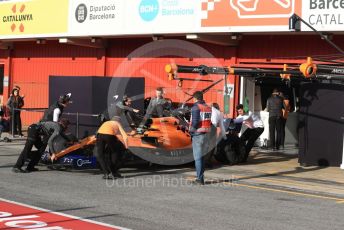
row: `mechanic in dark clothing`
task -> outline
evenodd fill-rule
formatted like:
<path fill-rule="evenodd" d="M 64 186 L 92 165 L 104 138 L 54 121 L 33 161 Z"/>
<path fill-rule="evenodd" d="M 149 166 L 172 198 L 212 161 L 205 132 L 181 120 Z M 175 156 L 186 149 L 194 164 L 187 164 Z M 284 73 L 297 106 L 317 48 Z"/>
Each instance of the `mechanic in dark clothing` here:
<path fill-rule="evenodd" d="M 164 115 L 163 113 L 164 109 L 168 107 L 169 105 L 169 101 L 164 98 L 164 90 L 162 87 L 158 87 L 156 90 L 156 97 L 151 99 L 149 104 L 147 108 L 145 117 L 150 118 L 154 116 L 159 117 L 163 117 Z"/>
<path fill-rule="evenodd" d="M 60 96 L 59 100 L 53 104 L 45 111 L 43 116 L 41 120 L 42 122 L 47 121 L 51 121 L 58 122 L 62 114 L 65 107 L 67 107 L 71 102 L 72 104 L 71 97 L 71 93 L 69 93 L 62 96 Z"/>
<path fill-rule="evenodd" d="M 269 123 L 270 143 L 270 147 L 274 149 L 275 150 L 279 150 L 281 138 L 282 117 L 282 110 L 284 107 L 283 103 L 283 99 L 279 96 L 279 92 L 278 89 L 274 89 L 272 93 L 272 96 L 268 98 L 267 103 L 266 109 L 265 110 L 269 112 Z M 275 133 L 277 133 L 276 137 Z"/>
<path fill-rule="evenodd" d="M 121 120 L 122 115 L 125 115 L 127 119 L 130 126 L 138 126 L 139 124 L 138 119 L 135 113 L 139 113 L 139 110 L 131 107 L 132 101 L 132 99 L 126 95 L 124 95 L 122 101 L 117 102 L 113 108 L 111 107 L 110 109 L 108 108 L 102 112 L 99 116 L 101 124 L 105 122 L 110 120 L 110 117 L 109 110 L 113 110 L 113 116 L 117 118 L 120 122 Z"/>
<path fill-rule="evenodd" d="M 46 122 L 41 122 L 33 124 L 28 127 L 28 137 L 25 144 L 24 148 L 21 153 L 15 165 L 12 170 L 13 172 L 18 173 L 25 173 L 29 172 L 38 171 L 35 167 L 39 161 L 42 155 L 45 150 L 47 145 L 48 145 L 51 152 L 53 154 L 51 158 L 53 161 L 55 152 L 53 145 L 53 139 L 59 135 L 64 136 L 64 131 L 68 128 L 69 122 L 67 119 L 63 118 L 58 122 L 54 122 L 50 121 Z M 31 157 L 30 161 L 25 171 L 22 168 L 30 154 Z M 34 153 L 31 151 L 34 145 L 38 151 Z"/>
<path fill-rule="evenodd" d="M 23 136 L 22 130 L 21 117 L 20 118 L 21 111 L 14 109 L 20 109 L 24 106 L 24 102 L 23 98 L 19 95 L 19 91 L 18 88 L 14 88 L 12 91 L 12 93 L 9 99 L 8 98 L 7 106 L 10 111 L 10 118 L 11 122 L 9 123 L 13 124 L 13 127 L 12 128 L 15 136 L 16 135 Z M 13 119 L 13 123 L 12 121 Z"/>
<path fill-rule="evenodd" d="M 140 125 L 139 124 L 138 132 L 141 132 L 142 128 L 144 128 L 148 124 L 150 119 L 154 117 L 160 117 L 158 118 L 164 117 L 164 111 L 165 109 L 169 109 L 171 106 L 171 105 L 170 101 L 165 99 L 164 96 L 164 90 L 162 87 L 158 87 L 157 89 L 156 87 L 156 97 L 151 99 L 148 106 L 146 110 L 146 113 Z"/>
<path fill-rule="evenodd" d="M 125 115 L 128 121 L 131 126 L 139 125 L 136 120 L 138 120 L 134 117 L 136 117 L 134 113 L 138 113 L 140 111 L 137 109 L 135 109 L 131 107 L 132 101 L 133 100 L 129 97 L 125 95 L 123 96 L 123 100 L 117 103 L 115 108 L 114 117 L 116 117 L 120 120 L 122 115 Z"/>

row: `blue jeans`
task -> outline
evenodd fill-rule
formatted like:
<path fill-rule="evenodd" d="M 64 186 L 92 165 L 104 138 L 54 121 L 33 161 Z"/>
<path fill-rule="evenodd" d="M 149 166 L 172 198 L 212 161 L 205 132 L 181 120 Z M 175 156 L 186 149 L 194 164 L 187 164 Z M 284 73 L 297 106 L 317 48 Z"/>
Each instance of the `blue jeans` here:
<path fill-rule="evenodd" d="M 204 182 L 204 163 L 203 156 L 208 153 L 208 146 L 209 144 L 207 138 L 208 135 L 206 134 L 199 134 L 192 136 L 192 140 L 193 156 L 195 161 L 195 165 L 197 177 L 197 179 L 203 182 Z"/>

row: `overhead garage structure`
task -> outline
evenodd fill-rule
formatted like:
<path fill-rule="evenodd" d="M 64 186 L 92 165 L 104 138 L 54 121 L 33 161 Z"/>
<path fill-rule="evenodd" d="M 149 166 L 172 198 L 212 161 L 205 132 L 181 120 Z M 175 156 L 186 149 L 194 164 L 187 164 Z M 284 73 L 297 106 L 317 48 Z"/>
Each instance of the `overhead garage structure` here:
<path fill-rule="evenodd" d="M 329 40 L 344 50 L 344 5 L 342 1 L 318 0 L 253 0 L 249 1 L 233 0 L 101 0 L 32 0 L 30 1 L 0 1 L 0 93 L 2 97 L 2 104 L 6 102 L 12 88 L 16 85 L 21 86 L 21 93 L 25 95 L 25 108 L 46 108 L 49 104 L 49 76 L 96 77 L 139 77 L 145 79 L 144 97 L 154 96 L 155 87 L 162 86 L 166 88 L 166 97 L 179 102 L 185 100 L 193 91 L 207 87 L 209 82 L 198 81 L 184 82 L 182 87 L 169 80 L 164 70 L 165 65 L 169 63 L 177 63 L 182 65 L 237 66 L 260 68 L 283 68 L 283 64 L 298 65 L 304 62 L 307 57 L 312 57 L 317 63 L 336 62 L 341 66 L 344 61 L 344 55 L 319 36 L 303 23 L 299 23 L 299 31 L 292 31 L 289 24 L 291 16 L 295 14 L 324 35 Z M 293 80 L 289 83 L 283 82 L 278 74 L 247 79 L 234 76 L 228 77 L 227 88 L 230 88 L 230 101 L 224 101 L 225 87 L 224 83 L 216 85 L 205 96 L 206 102 L 218 102 L 230 118 L 235 116 L 235 104 L 244 103 L 253 111 L 260 112 L 265 108 L 266 100 L 274 87 L 280 88 L 291 98 L 292 110 L 288 134 L 290 143 L 297 143 L 296 124 L 300 101 L 299 82 Z M 25 112 L 21 116 L 25 125 L 40 119 L 41 113 Z M 211 75 L 203 78 L 215 81 L 217 76 Z M 80 92 L 84 88 L 80 84 Z"/>

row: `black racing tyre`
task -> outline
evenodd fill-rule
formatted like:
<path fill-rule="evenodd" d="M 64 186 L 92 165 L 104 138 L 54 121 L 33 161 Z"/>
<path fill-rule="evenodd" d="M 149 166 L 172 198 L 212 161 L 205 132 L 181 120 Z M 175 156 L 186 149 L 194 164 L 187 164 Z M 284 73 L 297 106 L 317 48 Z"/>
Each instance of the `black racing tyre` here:
<path fill-rule="evenodd" d="M 235 151 L 235 147 L 233 143 L 227 143 L 229 144 L 225 145 L 224 149 L 224 153 L 229 164 L 233 165 L 238 163 L 239 161 L 239 154 L 238 156 L 236 149 Z"/>
<path fill-rule="evenodd" d="M 59 152 L 65 149 L 70 146 L 69 142 L 71 141 L 66 139 L 60 135 L 59 135 L 57 136 L 53 139 L 53 147 L 55 152 Z M 69 136 L 68 138 L 70 138 Z M 72 136 L 71 137 L 72 139 Z"/>
<path fill-rule="evenodd" d="M 228 162 L 227 158 L 225 154 L 225 150 L 224 150 L 226 145 L 226 141 L 222 139 L 217 146 L 216 152 L 214 153 L 214 157 L 215 159 L 223 164 L 228 164 Z"/>
<path fill-rule="evenodd" d="M 226 157 L 228 161 L 228 163 L 232 165 L 244 162 L 245 156 L 245 148 L 242 144 L 238 143 L 230 143 L 225 146 L 224 151 Z"/>
<path fill-rule="evenodd" d="M 245 143 L 240 142 L 237 147 L 238 154 L 240 155 L 239 163 L 243 163 L 247 162 L 247 160 L 249 155 L 250 154 L 246 153 L 246 148 L 244 144 Z"/>
<path fill-rule="evenodd" d="M 238 137 L 234 136 L 228 137 L 227 140 L 221 140 L 219 144 L 218 145 L 216 154 L 214 156 L 216 160 L 222 163 L 228 164 L 232 165 L 244 162 L 247 160 L 246 152 L 244 144 L 242 143 Z"/>

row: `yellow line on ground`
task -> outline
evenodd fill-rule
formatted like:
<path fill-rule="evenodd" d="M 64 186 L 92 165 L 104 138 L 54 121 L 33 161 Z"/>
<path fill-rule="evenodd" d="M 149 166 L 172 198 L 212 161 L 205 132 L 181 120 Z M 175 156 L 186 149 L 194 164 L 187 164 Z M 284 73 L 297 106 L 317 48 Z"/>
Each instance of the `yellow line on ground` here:
<path fill-rule="evenodd" d="M 193 176 L 188 176 L 184 178 L 187 180 L 195 180 L 197 178 Z"/>
<path fill-rule="evenodd" d="M 313 187 L 317 187 L 317 185 L 315 184 L 309 184 L 309 182 L 301 183 L 300 182 L 288 181 L 275 179 L 259 178 L 250 178 L 246 180 L 258 180 L 272 182 L 277 182 L 283 184 L 297 185 L 301 185 L 303 187 L 309 187 L 307 188 Z M 344 191 L 343 189 L 335 188 L 331 187 L 331 190 L 335 190 L 343 192 Z M 244 179 L 246 178 L 241 178 Z"/>
<path fill-rule="evenodd" d="M 281 171 L 275 171 L 277 170 L 272 171 L 266 170 L 267 171 L 261 170 L 263 171 L 254 171 L 257 173 L 274 174 L 278 174 L 280 176 L 284 176 L 285 172 Z M 335 178 L 337 179 L 333 181 L 340 183 L 344 183 L 344 180 L 337 178 Z M 300 178 L 296 175 L 288 174 L 289 177 L 298 178 Z M 317 176 L 313 174 L 315 173 L 304 171 L 306 172 L 301 172 L 303 173 L 307 173 L 308 175 L 311 174 L 315 176 Z M 325 174 L 331 175 L 331 172 L 326 172 L 326 174 L 322 173 L 322 175 L 327 175 Z M 312 168 L 308 168 L 310 169 L 306 169 L 308 170 L 312 170 Z"/>
<path fill-rule="evenodd" d="M 339 203 L 344 203 L 344 199 L 342 199 L 326 196 L 310 194 L 299 192 L 294 192 L 285 190 L 269 188 L 262 187 L 250 185 L 239 184 L 235 183 L 231 183 L 225 182 L 224 184 L 230 185 L 233 186 L 238 186 L 245 187 L 249 188 L 262 190 L 276 192 L 285 193 L 293 195 L 310 197 L 324 199 L 337 201 L 335 202 Z"/>
<path fill-rule="evenodd" d="M 305 193 L 299 192 L 295 192 L 286 190 L 270 188 L 262 187 L 258 186 L 241 184 L 235 182 L 235 181 L 233 182 L 222 182 L 223 184 L 233 186 L 231 187 L 237 186 L 249 188 L 262 190 L 275 192 L 284 193 L 292 195 L 302 196 L 316 198 L 330 200 L 336 201 L 336 203 L 340 204 L 344 203 L 344 199 L 337 198 L 328 196 L 318 195 Z M 188 180 L 193 180 L 196 178 L 192 176 L 189 176 L 185 178 Z M 236 179 L 241 179 L 237 177 L 236 177 Z"/>
<path fill-rule="evenodd" d="M 281 173 L 277 171 L 259 171 L 259 173 L 268 174 L 265 176 L 267 176 L 271 177 L 271 179 L 264 177 L 265 178 L 257 177 L 250 178 L 250 176 L 234 176 L 235 179 L 240 180 L 258 180 L 272 182 L 279 182 L 283 184 L 300 185 L 304 187 L 314 187 L 318 186 L 316 184 L 312 184 L 312 182 L 306 182 L 302 183 L 297 181 L 293 181 L 292 179 L 283 179 L 285 180 L 275 179 L 274 177 L 275 175 Z M 344 192 L 344 189 L 337 188 L 331 187 L 331 190 L 336 190 L 342 192 Z M 299 177 L 295 177 L 291 176 L 294 178 L 298 178 Z M 283 176 L 283 173 L 280 175 Z M 328 186 L 327 184 L 326 186 Z"/>

